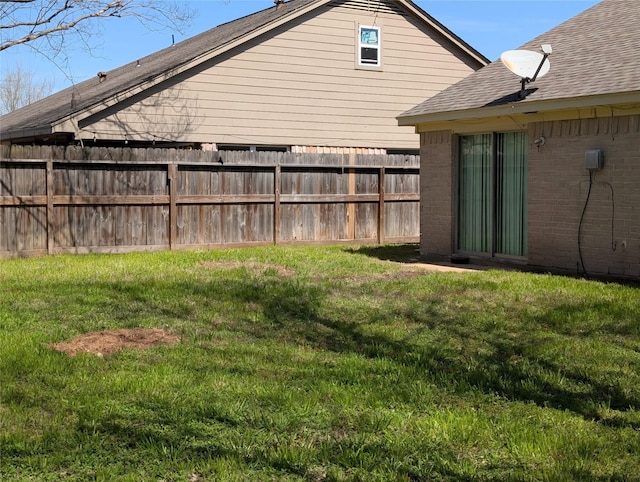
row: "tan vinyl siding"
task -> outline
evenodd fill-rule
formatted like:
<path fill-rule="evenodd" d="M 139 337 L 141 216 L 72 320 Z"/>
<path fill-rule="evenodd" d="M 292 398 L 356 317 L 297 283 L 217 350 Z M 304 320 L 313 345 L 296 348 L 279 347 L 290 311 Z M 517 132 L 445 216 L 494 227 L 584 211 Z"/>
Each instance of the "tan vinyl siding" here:
<path fill-rule="evenodd" d="M 456 49 L 445 45 L 444 41 L 412 17 L 391 13 L 389 9 L 382 9 L 377 15 L 361 8 L 325 7 L 321 13 L 272 32 L 270 36 L 188 78 L 172 89 L 154 95 L 99 122 L 84 128 L 84 138 L 121 136 L 146 141 L 160 138 L 189 142 L 369 147 L 396 148 L 419 148 L 419 138 L 412 127 L 398 127 L 396 119 L 397 115 L 463 78 L 474 70 Z M 357 69 L 356 34 L 358 24 L 381 26 L 382 32 L 382 70 Z"/>

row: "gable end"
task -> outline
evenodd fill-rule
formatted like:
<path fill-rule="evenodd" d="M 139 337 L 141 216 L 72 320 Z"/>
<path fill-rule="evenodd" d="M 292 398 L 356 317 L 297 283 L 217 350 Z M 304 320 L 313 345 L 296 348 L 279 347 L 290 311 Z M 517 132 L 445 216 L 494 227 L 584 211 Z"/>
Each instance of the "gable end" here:
<path fill-rule="evenodd" d="M 374 13 L 394 14 L 404 16 L 408 15 L 404 9 L 400 8 L 396 2 L 391 2 L 383 0 L 334 0 L 328 4 L 329 6 L 334 7 L 338 6 L 344 8 L 369 12 Z"/>

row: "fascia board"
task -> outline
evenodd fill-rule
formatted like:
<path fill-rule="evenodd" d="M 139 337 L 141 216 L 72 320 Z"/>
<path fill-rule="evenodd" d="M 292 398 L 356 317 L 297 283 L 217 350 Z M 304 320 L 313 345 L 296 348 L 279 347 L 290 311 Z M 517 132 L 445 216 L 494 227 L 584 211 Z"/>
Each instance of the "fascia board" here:
<path fill-rule="evenodd" d="M 640 91 L 633 92 L 592 96 L 586 96 L 562 99 L 555 99 L 540 101 L 516 103 L 510 103 L 505 105 L 443 112 L 430 114 L 402 115 L 397 117 L 399 126 L 414 126 L 419 125 L 424 126 L 433 123 L 464 121 L 475 119 L 482 119 L 519 114 L 529 114 L 600 107 L 605 106 L 627 105 L 632 106 L 636 104 L 640 105 Z"/>
<path fill-rule="evenodd" d="M 171 70 L 162 73 L 148 80 L 142 82 L 109 97 L 91 106 L 76 112 L 57 121 L 51 129 L 55 131 L 64 130 L 57 127 L 70 121 L 77 128 L 78 120 L 89 116 L 107 108 L 112 107 L 125 100 L 154 86 L 186 71 L 202 63 L 219 56 L 272 30 L 298 17 L 325 5 L 333 0 L 319 0 L 302 8 L 283 15 L 278 19 L 250 32 L 240 37 L 233 39 L 213 50 L 197 57 Z"/>
<path fill-rule="evenodd" d="M 454 34 L 449 30 L 438 22 L 426 12 L 409 0 L 395 0 L 413 15 L 418 18 L 424 23 L 431 27 L 465 53 L 471 57 L 483 66 L 488 65 L 490 60 Z"/>
<path fill-rule="evenodd" d="M 31 127 L 14 130 L 7 131 L 0 134 L 0 141 L 13 140 L 23 138 L 28 138 L 44 136 L 53 134 L 54 130 L 49 125 L 32 127 Z"/>
<path fill-rule="evenodd" d="M 300 9 L 293 11 L 286 15 L 282 16 L 276 20 L 235 39 L 233 39 L 214 50 L 193 59 L 189 62 L 178 67 L 162 78 L 161 81 L 166 79 L 172 76 L 188 70 L 196 65 L 216 57 L 238 46 L 248 42 L 294 19 L 318 8 L 328 3 L 333 0 L 319 0 Z"/>

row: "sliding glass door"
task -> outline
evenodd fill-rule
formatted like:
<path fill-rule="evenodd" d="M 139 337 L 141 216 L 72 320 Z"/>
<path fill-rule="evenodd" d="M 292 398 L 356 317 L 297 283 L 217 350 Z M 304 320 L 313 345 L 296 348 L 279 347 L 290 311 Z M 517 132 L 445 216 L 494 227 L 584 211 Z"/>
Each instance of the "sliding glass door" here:
<path fill-rule="evenodd" d="M 506 133 L 482 134 L 460 137 L 458 181 L 458 231 L 457 242 L 459 250 L 500 255 L 527 256 L 527 221 L 526 210 L 527 188 L 527 132 Z"/>
<path fill-rule="evenodd" d="M 458 187 L 458 248 L 463 251 L 480 252 L 492 252 L 493 209 L 492 204 L 493 179 L 494 175 L 493 156 L 493 137 L 490 133 L 470 136 L 464 136 L 460 138 L 460 145 Z"/>

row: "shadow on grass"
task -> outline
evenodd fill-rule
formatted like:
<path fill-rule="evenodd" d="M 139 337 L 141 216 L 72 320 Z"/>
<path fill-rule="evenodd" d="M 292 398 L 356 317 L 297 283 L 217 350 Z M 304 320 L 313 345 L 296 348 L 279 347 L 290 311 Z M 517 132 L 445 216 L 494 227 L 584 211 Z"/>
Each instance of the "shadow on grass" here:
<path fill-rule="evenodd" d="M 375 258 L 382 260 L 403 263 L 415 263 L 420 262 L 419 244 L 409 243 L 408 244 L 386 245 L 382 245 L 362 246 L 357 248 L 349 247 L 345 248 L 344 251 L 355 255 L 362 255 Z"/>
<path fill-rule="evenodd" d="M 467 323 L 467 313 L 445 314 L 434 300 L 417 313 L 411 310 L 379 315 L 379 320 L 348 320 L 321 316 L 321 306 L 325 294 L 319 289 L 287 280 L 281 280 L 249 291 L 244 286 L 233 291 L 249 296 L 244 300 L 259 305 L 270 325 L 267 331 L 259 324 L 245 324 L 243 329 L 256 337 L 275 337 L 341 353 L 355 353 L 371 358 L 384 358 L 406 367 L 413 368 L 432 383 L 441 384 L 445 389 L 454 387 L 456 391 L 477 390 L 487 393 L 494 393 L 511 400 L 536 403 L 541 406 L 574 412 L 589 420 L 598 420 L 604 423 L 640 428 L 637 422 L 612 419 L 604 422 L 598 412 L 603 407 L 622 412 L 640 409 L 640 398 L 637 390 L 630 389 L 621 374 L 611 375 L 607 366 L 591 373 L 584 367 L 564 363 L 560 360 L 551 361 L 539 352 L 538 347 L 545 343 L 545 329 L 537 330 L 551 319 L 559 320 L 592 309 L 591 302 L 564 304 L 550 308 L 530 320 L 523 319 L 516 331 L 506 332 L 504 328 L 485 328 L 482 333 L 477 333 L 478 325 Z M 408 320 L 422 326 L 421 332 L 434 332 L 425 339 L 419 332 L 400 340 L 378 334 L 367 333 L 366 324 L 386 322 L 388 316 Z M 630 321 L 609 327 L 614 335 L 632 336 L 638 332 L 638 324 Z M 585 338 L 585 332 L 567 333 L 566 327 L 558 326 L 556 332 L 566 337 Z M 601 313 L 616 311 L 615 302 L 599 302 Z M 464 347 L 462 351 L 453 347 Z"/>
<path fill-rule="evenodd" d="M 586 419 L 621 428 L 640 428 L 637 419 L 624 418 L 624 412 L 640 408 L 640 395 L 616 374 L 607 379 L 605 366 L 600 373 L 582 365 L 542 357 L 538 349 L 549 333 L 572 339 L 599 335 L 597 330 L 576 329 L 562 321 L 584 312 L 610 313 L 623 321 L 619 324 L 603 323 L 598 329 L 620 337 L 633 337 L 639 333 L 631 315 L 618 307 L 616 299 L 552 304 L 510 325 L 490 323 L 469 311 L 447 309 L 445 296 L 464 296 L 474 288 L 484 295 L 501 288 L 492 278 L 450 280 L 447 287 L 410 302 L 396 302 L 388 292 L 397 288 L 396 281 L 376 282 L 388 302 L 379 306 L 326 308 L 337 291 L 344 300 L 362 295 L 362 288 L 308 284 L 295 278 L 272 275 L 218 276 L 213 272 L 210 279 L 197 281 L 105 282 L 79 287 L 64 303 L 70 313 L 80 313 L 86 304 L 88 319 L 69 327 L 79 332 L 103 327 L 92 326 L 91 311 L 97 311 L 120 326 L 151 322 L 191 332 L 218 329 L 219 318 L 225 319 L 225 329 L 237 331 L 244 338 L 299 344 L 319 349 L 388 361 L 399 366 L 397 383 L 407 386 L 418 378 L 456 394 L 480 392 L 576 413 Z M 303 476 L 306 464 L 268 451 L 272 432 L 240 411 L 233 413 L 213 396 L 207 400 L 172 400 L 173 393 L 147 399 L 145 393 L 112 411 L 87 409 L 79 418 L 77 428 L 93 444 L 96 433 L 122 450 L 109 449 L 109 457 L 120 457 L 125 464 L 127 448 L 141 448 L 149 460 L 175 457 L 180 460 L 231 458 L 242 464 L 263 464 Z M 324 461 L 344 452 L 351 457 L 344 466 L 356 461 L 361 447 L 357 438 L 329 441 L 321 454 L 308 456 Z M 41 409 L 54 412 L 58 399 L 48 399 L 35 387 L 28 393 L 5 391 L 1 401 L 23 405 L 28 401 Z M 434 461 L 433 470 L 443 478 L 455 480 L 459 473 L 445 464 Z M 0 360 L 0 371 L 14 370 L 24 355 L 17 352 L 14 360 Z M 387 335 L 384 326 L 395 323 L 414 327 L 403 337 L 401 327 Z M 408 405 L 418 401 L 419 393 L 398 392 Z M 604 420 L 598 410 L 602 405 L 621 413 Z M 46 379 L 48 373 L 23 373 L 19 375 L 26 380 Z M 335 377 L 335 372 L 316 369 L 313 376 Z M 422 452 L 445 451 L 434 442 Z M 94 293 L 97 301 L 86 303 L 84 292 Z M 380 455 L 372 452 L 372 463 L 380 462 Z M 62 313 L 53 323 L 63 323 Z M 49 287 L 52 293 L 59 292 L 54 285 Z M 416 469 L 416 481 L 423 473 Z M 585 472 L 584 479 L 594 474 Z"/>
<path fill-rule="evenodd" d="M 326 304 L 332 288 L 306 284 L 296 279 L 273 276 L 248 276 L 240 278 L 220 277 L 204 282 L 162 282 L 126 284 L 117 282 L 92 285 L 89 291 L 102 293 L 92 309 L 105 313 L 118 323 L 134 326 L 144 319 L 171 326 L 180 325 L 188 333 L 190 323 L 202 323 L 205 316 L 213 316 L 222 304 L 239 307 L 226 322 L 227 329 L 258 339 L 269 339 L 341 353 L 351 353 L 374 359 L 386 359 L 407 369 L 407 377 L 421 377 L 448 390 L 493 393 L 506 398 L 574 412 L 587 419 L 601 420 L 598 409 L 605 407 L 621 412 L 640 409 L 640 396 L 619 373 L 608 372 L 612 367 L 604 366 L 594 373 L 582 366 L 544 357 L 537 348 L 545 343 L 544 332 L 569 338 L 585 338 L 585 331 L 571 332 L 561 321 L 581 312 L 617 313 L 621 323 L 614 325 L 604 323 L 598 330 L 610 329 L 614 336 L 631 336 L 638 335 L 638 325 L 631 322 L 631 315 L 620 310 L 615 301 L 561 303 L 508 326 L 469 323 L 469 312 L 445 310 L 438 300 L 439 293 L 416 303 L 350 311 L 348 306 L 327 316 Z M 401 339 L 375 329 L 393 319 L 418 327 Z M 609 422 L 639 428 L 638 423 L 617 418 Z M 452 297 L 470 281 L 460 279 L 460 286 L 452 286 Z M 66 299 L 65 303 L 84 303 L 79 292 L 77 297 Z M 349 298 L 349 287 L 341 287 L 341 296 Z M 89 331 L 90 320 L 75 329 Z M 261 316 L 249 316 L 246 305 Z"/>
<path fill-rule="evenodd" d="M 476 269 L 480 267 L 484 269 L 493 267 L 497 269 L 536 273 L 553 273 L 554 275 L 574 279 L 586 279 L 636 288 L 640 289 L 640 282 L 639 278 L 601 274 L 591 274 L 587 276 L 570 272 L 566 270 L 550 268 L 543 268 L 514 263 L 496 258 L 479 258 L 473 260 L 471 265 L 464 263 L 458 264 L 451 261 L 439 260 L 435 261 L 431 260 L 427 262 L 438 265 L 454 265 Z M 356 255 L 365 256 L 387 261 L 408 264 L 425 262 L 425 258 L 420 254 L 418 243 L 407 243 L 409 244 L 369 245 L 361 246 L 356 248 L 352 247 L 345 248 L 344 252 Z M 466 258 L 462 255 L 461 259 Z"/>

